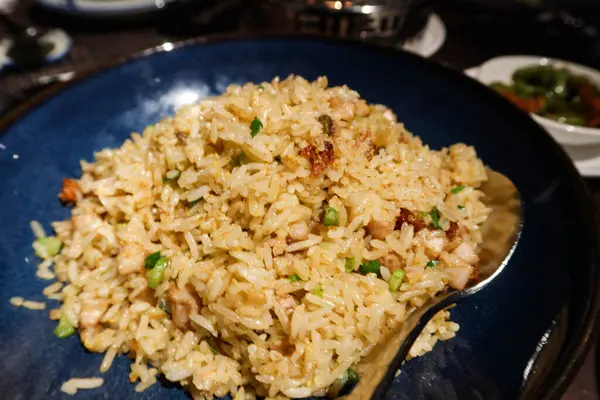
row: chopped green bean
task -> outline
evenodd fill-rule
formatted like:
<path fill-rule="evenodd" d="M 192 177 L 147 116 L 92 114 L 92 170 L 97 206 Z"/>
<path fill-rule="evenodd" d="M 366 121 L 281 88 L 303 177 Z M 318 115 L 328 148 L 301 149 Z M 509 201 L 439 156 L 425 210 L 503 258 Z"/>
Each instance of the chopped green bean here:
<path fill-rule="evenodd" d="M 585 126 L 586 122 L 586 121 L 584 116 L 576 115 L 556 115 L 558 116 L 553 116 L 552 118 L 561 123 L 572 125 L 574 125 Z"/>
<path fill-rule="evenodd" d="M 499 92 L 512 92 L 513 90 L 510 86 L 500 82 L 492 82 L 489 86 L 493 89 Z"/>

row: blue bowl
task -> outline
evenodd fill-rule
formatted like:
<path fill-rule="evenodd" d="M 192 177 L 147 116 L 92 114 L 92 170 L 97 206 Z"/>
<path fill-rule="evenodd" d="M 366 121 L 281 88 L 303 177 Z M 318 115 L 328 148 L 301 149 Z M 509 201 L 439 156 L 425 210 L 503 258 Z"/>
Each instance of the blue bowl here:
<path fill-rule="evenodd" d="M 91 160 L 94 150 L 118 146 L 135 130 L 139 130 L 173 111 L 173 107 L 221 92 L 231 83 L 258 82 L 294 73 L 312 79 L 327 74 L 332 85 L 348 84 L 370 102 L 387 104 L 407 126 L 435 149 L 460 141 L 473 144 L 486 164 L 512 178 L 524 198 L 525 224 L 520 244 L 504 273 L 482 292 L 460 303 L 451 313 L 462 328 L 455 339 L 437 344 L 432 353 L 406 363 L 390 394 L 391 399 L 473 399 L 558 398 L 573 377 L 592 339 L 599 301 L 597 220 L 583 182 L 562 150 L 529 117 L 480 84 L 432 62 L 396 50 L 349 41 L 306 37 L 260 37 L 248 38 L 222 38 L 179 46 L 164 46 L 159 50 L 118 63 L 53 95 L 43 94 L 1 122 L 0 153 L 0 378 L 2 399 L 72 398 L 60 393 L 61 382 L 72 377 L 98 376 L 102 355 L 87 353 L 76 336 L 61 340 L 52 334 L 55 323 L 47 318 L 47 311 L 31 311 L 9 305 L 11 296 L 42 300 L 41 291 L 49 283 L 36 278 L 29 220 L 39 220 L 49 229 L 49 222 L 68 218 L 71 212 L 57 201 L 62 178 L 80 175 L 79 159 Z M 153 398 L 187 399 L 185 392 L 175 385 L 158 384 L 139 395 L 128 381 L 129 360 L 121 355 L 105 377 L 103 388 L 78 393 L 75 398 Z"/>

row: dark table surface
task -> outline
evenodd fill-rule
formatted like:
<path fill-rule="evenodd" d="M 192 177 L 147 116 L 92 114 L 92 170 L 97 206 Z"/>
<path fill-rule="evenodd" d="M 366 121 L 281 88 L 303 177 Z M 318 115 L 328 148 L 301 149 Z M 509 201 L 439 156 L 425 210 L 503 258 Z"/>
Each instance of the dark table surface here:
<path fill-rule="evenodd" d="M 256 29 L 254 16 L 250 16 L 239 7 L 243 0 L 205 0 L 197 3 L 190 0 L 181 6 L 140 18 L 120 20 L 84 20 L 67 17 L 30 7 L 30 1 L 22 1 L 15 15 L 19 20 L 38 24 L 44 27 L 59 27 L 67 31 L 73 39 L 73 47 L 67 58 L 46 67 L 25 71 L 11 70 L 0 73 L 0 94 L 10 94 L 12 99 L 19 101 L 31 96 L 36 90 L 31 88 L 40 77 L 71 71 L 80 72 L 95 68 L 105 62 L 165 43 L 213 33 Z M 509 9 L 492 10 L 446 1 L 433 8 L 440 15 L 447 28 L 447 39 L 443 46 L 432 58 L 453 68 L 463 69 L 478 65 L 490 58 L 505 54 L 535 54 L 567 59 L 600 68 L 600 40 L 594 40 L 600 27 L 600 8 L 593 10 L 571 10 L 570 14 L 555 12 L 543 13 Z M 593 349 L 563 400 L 599 400 L 596 378 L 596 350 Z M 596 202 L 600 208 L 600 179 L 587 179 L 588 186 Z M 587 21 L 569 19 L 573 16 L 586 15 Z M 597 20 L 589 20 L 589 15 L 598 15 Z M 246 4 L 254 2 L 259 0 L 246 0 Z"/>

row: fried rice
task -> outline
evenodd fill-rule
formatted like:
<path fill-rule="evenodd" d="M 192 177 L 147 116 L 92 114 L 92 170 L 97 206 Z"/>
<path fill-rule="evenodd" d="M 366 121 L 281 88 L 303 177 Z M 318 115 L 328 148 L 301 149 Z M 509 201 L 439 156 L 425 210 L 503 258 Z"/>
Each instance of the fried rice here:
<path fill-rule="evenodd" d="M 38 237 L 33 247 L 43 260 L 37 276 L 59 281 L 45 289 L 45 295 L 62 303 L 49 316 L 60 321 L 56 334 L 62 338 L 76 332 L 87 350 L 106 354 L 99 370 L 106 373 L 117 354 L 127 354 L 132 359 L 130 379 L 141 392 L 156 382 L 158 374 L 187 388 L 196 400 L 230 394 L 234 399 L 299 398 L 324 394 L 352 368 L 360 371 L 360 360 L 386 333 L 399 327 L 413 310 L 448 287 L 460 288 L 477 276 L 477 247 L 481 240 L 480 227 L 489 213 L 477 188 L 486 180 L 485 168 L 472 147 L 460 143 L 436 152 L 410 133 L 387 107 L 369 104 L 348 87 L 329 87 L 325 76 L 310 82 L 296 75 L 259 84 L 231 85 L 223 94 L 180 109 L 175 115 L 132 135 L 120 148 L 100 150 L 92 163 L 81 161 L 82 175 L 78 180 L 65 179 L 60 199 L 72 205 L 72 219 L 53 223 L 55 236 L 48 238 L 39 224 L 32 225 Z M 459 328 L 444 310 L 431 321 L 410 350 L 410 358 L 429 352 L 437 341 L 451 339 Z M 96 378 L 91 384 L 67 383 L 67 392 L 100 386 L 103 380 Z"/>

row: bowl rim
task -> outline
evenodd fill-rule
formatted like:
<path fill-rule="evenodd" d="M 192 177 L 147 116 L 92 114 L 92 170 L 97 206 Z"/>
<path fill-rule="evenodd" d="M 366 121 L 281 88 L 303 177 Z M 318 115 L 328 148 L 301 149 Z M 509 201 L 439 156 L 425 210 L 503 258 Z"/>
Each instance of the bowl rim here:
<path fill-rule="evenodd" d="M 176 0 L 162 0 L 162 3 L 152 0 L 123 0 L 116 2 L 105 2 L 97 0 L 71 0 L 66 2 L 49 0 L 35 0 L 36 3 L 45 8 L 65 13 L 81 15 L 105 15 L 128 14 L 159 10 L 169 3 Z"/>
<path fill-rule="evenodd" d="M 513 55 L 506 55 L 490 58 L 477 67 L 478 69 L 476 76 L 479 80 L 479 73 L 488 65 L 506 59 L 512 59 L 516 61 L 523 61 L 522 66 L 530 65 L 541 60 L 547 60 L 547 64 L 562 64 L 567 69 L 571 66 L 583 71 L 582 74 L 592 78 L 593 76 L 593 81 L 600 83 L 600 71 L 588 66 L 574 62 L 556 58 L 543 56 L 531 55 L 522 55 L 517 54 Z M 562 123 L 534 113 L 529 113 L 537 122 L 545 125 L 551 128 L 563 130 L 570 134 L 576 134 L 588 136 L 600 136 L 600 128 L 593 128 L 569 124 Z"/>
<path fill-rule="evenodd" d="M 586 212 L 590 217 L 582 228 L 586 233 L 586 238 L 593 246 L 589 249 L 590 263 L 591 282 L 591 293 L 586 303 L 585 317 L 570 338 L 577 337 L 563 346 L 566 359 L 561 359 L 560 370 L 550 374 L 546 374 L 536 386 L 539 390 L 526 399 L 559 400 L 575 377 L 593 344 L 600 329 L 600 214 L 584 181 L 563 149 L 547 135 L 543 128 L 531 119 L 524 117 L 524 113 L 499 96 L 488 97 L 490 103 L 495 103 L 495 107 L 522 120 L 524 124 L 531 124 L 532 135 L 538 135 L 539 140 L 546 141 L 549 148 L 564 168 L 564 178 L 580 200 Z M 239 40 L 315 40 L 344 45 L 351 45 L 377 51 L 385 55 L 407 57 L 427 68 L 435 70 L 462 81 L 464 86 L 470 87 L 474 90 L 490 90 L 488 86 L 480 81 L 470 78 L 461 71 L 401 49 L 385 45 L 329 35 L 273 31 L 262 32 L 238 32 L 210 35 L 164 43 L 132 54 L 103 62 L 86 71 L 78 72 L 72 80 L 55 84 L 45 88 L 5 114 L 0 117 L 0 139 L 12 125 L 38 107 L 49 101 L 60 92 L 106 71 L 147 56 L 193 46 Z M 531 362 L 540 353 L 536 352 L 532 356 Z M 517 398 L 523 398 L 520 392 Z M 557 355 L 555 366 L 559 360 Z"/>

